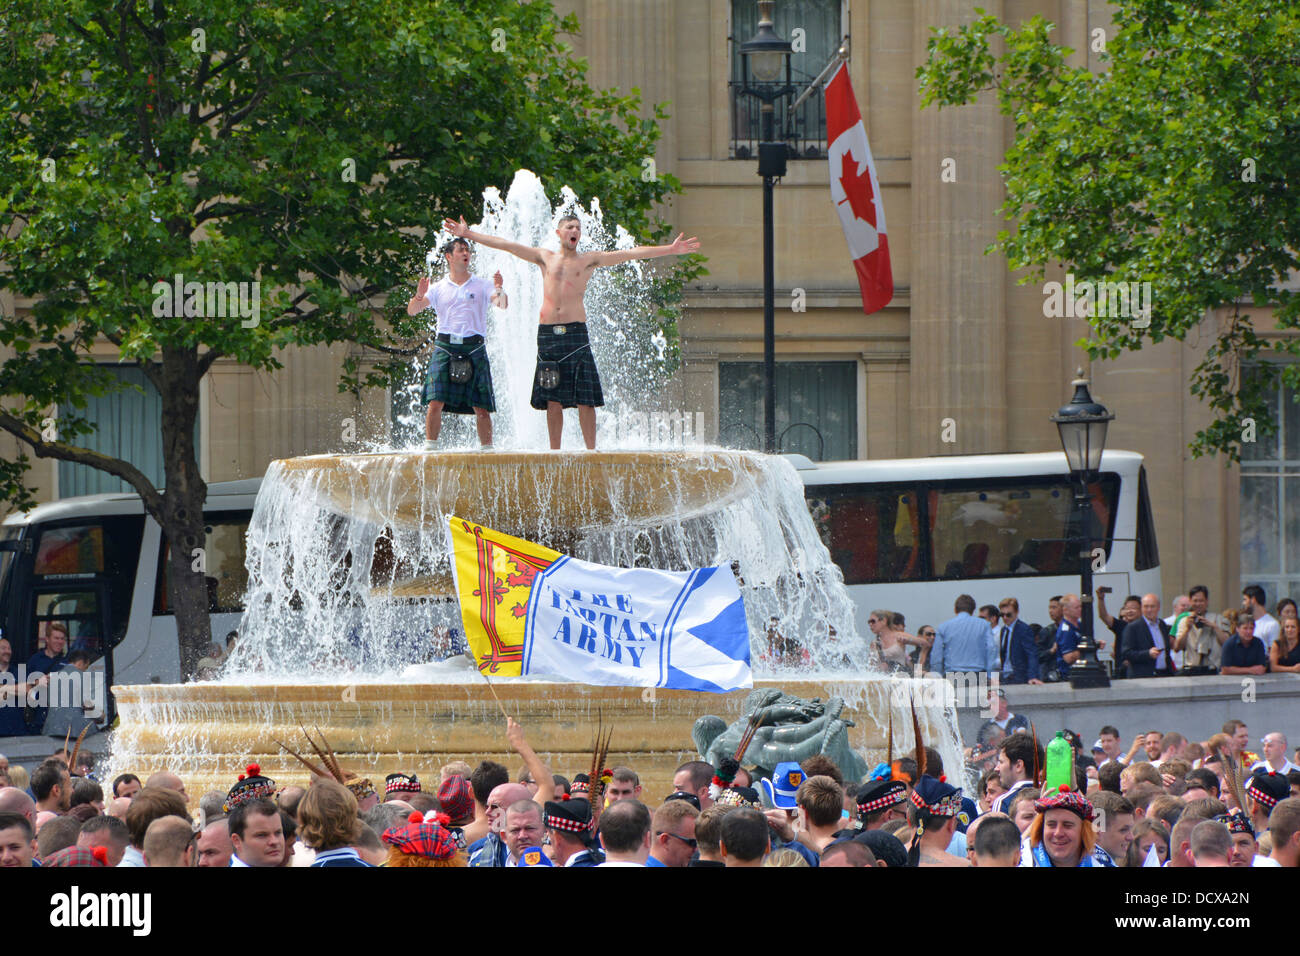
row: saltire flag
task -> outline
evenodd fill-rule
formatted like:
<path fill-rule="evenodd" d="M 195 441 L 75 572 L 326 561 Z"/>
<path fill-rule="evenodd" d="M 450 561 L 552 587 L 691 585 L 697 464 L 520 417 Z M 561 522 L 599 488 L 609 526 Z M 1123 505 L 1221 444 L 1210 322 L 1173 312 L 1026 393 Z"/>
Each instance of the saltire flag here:
<path fill-rule="evenodd" d="M 683 572 L 615 568 L 583 561 L 453 516 L 450 521 L 451 560 L 465 633 L 475 665 L 487 675 L 549 677 L 594 685 L 651 687 L 723 693 L 753 686 L 748 628 L 739 587 L 728 567 L 701 568 Z"/>
<path fill-rule="evenodd" d="M 871 314 L 885 307 L 893 296 L 893 282 L 882 194 L 862 118 L 851 86 L 847 64 L 842 62 L 825 88 L 828 149 L 831 193 L 854 263 L 865 313 Z"/>

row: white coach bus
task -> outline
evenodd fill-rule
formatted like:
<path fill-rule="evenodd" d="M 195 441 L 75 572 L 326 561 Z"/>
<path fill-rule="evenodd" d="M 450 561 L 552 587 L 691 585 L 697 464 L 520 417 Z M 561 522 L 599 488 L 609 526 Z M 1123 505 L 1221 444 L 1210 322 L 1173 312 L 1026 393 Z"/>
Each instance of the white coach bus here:
<path fill-rule="evenodd" d="M 1078 534 L 1073 490 L 1064 453 L 953 456 L 909 459 L 815 463 L 802 456 L 788 456 L 803 480 L 812 518 L 854 601 L 859 634 L 870 635 L 866 622 L 873 608 L 903 613 L 909 633 L 951 618 L 956 596 L 969 593 L 980 607 L 1012 596 L 1018 600 L 1023 621 L 1048 624 L 1047 606 L 1051 596 L 1080 591 L 1080 564 L 1066 540 Z M 1111 586 L 1108 610 L 1116 614 L 1127 594 L 1161 593 L 1158 551 L 1142 456 L 1131 451 L 1104 451 L 1098 480 L 1090 485 L 1090 538 L 1105 553 L 1102 570 L 1094 573 L 1094 586 Z M 1108 643 L 1100 657 L 1111 659 L 1114 650 L 1109 630 L 1095 617 L 1095 634 Z"/>
<path fill-rule="evenodd" d="M 0 526 L 0 636 L 10 640 L 14 668 L 37 652 L 50 624 L 58 621 L 68 629 L 69 651 L 85 650 L 95 658 L 94 669 L 103 669 L 108 684 L 178 683 L 181 679 L 178 634 L 167 591 L 167 548 L 157 522 L 145 513 L 141 499 L 132 492 L 68 498 L 41 505 L 24 514 L 10 515 Z M 221 643 L 226 633 L 239 625 L 246 586 L 245 537 L 260 479 L 208 484 L 205 508 L 205 564 L 213 640 Z"/>

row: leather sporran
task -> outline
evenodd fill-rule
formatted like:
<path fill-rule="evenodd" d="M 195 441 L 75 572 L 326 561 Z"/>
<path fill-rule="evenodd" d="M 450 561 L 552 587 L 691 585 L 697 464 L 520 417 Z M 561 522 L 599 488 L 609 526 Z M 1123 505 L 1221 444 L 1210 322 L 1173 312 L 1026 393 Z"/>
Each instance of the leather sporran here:
<path fill-rule="evenodd" d="M 560 383 L 560 373 L 559 364 L 555 362 L 539 362 L 537 371 L 538 383 L 542 390 L 552 390 L 558 387 Z"/>
<path fill-rule="evenodd" d="M 471 380 L 473 372 L 473 364 L 470 359 L 461 357 L 450 357 L 448 371 L 450 382 L 457 384 L 463 384 Z"/>

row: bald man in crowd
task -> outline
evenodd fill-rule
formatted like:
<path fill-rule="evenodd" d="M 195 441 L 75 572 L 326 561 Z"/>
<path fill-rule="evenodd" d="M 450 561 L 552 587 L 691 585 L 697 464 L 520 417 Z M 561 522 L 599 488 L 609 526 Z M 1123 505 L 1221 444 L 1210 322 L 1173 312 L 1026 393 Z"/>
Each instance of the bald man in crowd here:
<path fill-rule="evenodd" d="M 194 833 L 188 821 L 176 816 L 158 818 L 150 823 L 146 831 L 143 846 L 143 855 L 146 867 L 189 867 L 193 866 L 194 846 Z"/>

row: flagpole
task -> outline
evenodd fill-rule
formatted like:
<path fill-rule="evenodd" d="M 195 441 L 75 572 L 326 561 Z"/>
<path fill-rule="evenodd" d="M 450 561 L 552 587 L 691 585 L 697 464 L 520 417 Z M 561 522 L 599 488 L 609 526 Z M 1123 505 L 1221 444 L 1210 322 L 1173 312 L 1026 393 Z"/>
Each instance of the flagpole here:
<path fill-rule="evenodd" d="M 849 57 L 850 39 L 846 36 L 838 49 L 826 66 L 820 73 L 788 108 L 788 112 L 792 113 L 799 107 L 839 64 L 846 62 Z"/>

